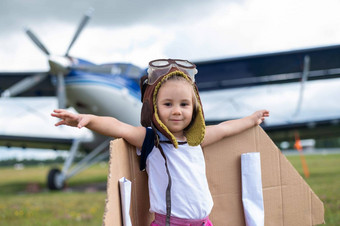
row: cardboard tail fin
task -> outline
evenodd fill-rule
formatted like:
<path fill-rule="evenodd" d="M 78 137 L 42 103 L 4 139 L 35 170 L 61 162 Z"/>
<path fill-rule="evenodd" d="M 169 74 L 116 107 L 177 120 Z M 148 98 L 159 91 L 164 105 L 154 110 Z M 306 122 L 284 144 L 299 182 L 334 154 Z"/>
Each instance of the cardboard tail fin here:
<path fill-rule="evenodd" d="M 241 154 L 248 152 L 260 152 L 261 158 L 261 166 L 263 197 L 264 201 L 265 226 L 307 226 L 320 224 L 324 223 L 324 208 L 323 204 L 304 180 L 259 125 L 247 130 L 240 134 L 226 138 L 219 142 L 205 148 L 204 152 L 206 160 L 207 175 L 210 189 L 214 200 L 214 206 L 211 215 L 211 219 L 214 225 L 220 226 L 229 225 L 245 225 L 242 203 L 241 167 Z"/>

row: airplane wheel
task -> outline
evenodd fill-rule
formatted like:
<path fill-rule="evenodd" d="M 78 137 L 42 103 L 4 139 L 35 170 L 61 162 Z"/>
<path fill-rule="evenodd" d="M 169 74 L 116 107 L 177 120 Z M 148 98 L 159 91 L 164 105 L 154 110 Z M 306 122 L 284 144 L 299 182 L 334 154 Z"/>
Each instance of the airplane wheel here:
<path fill-rule="evenodd" d="M 63 176 L 60 170 L 55 168 L 49 171 L 47 179 L 47 187 L 51 190 L 61 190 L 65 185 L 65 181 Z"/>

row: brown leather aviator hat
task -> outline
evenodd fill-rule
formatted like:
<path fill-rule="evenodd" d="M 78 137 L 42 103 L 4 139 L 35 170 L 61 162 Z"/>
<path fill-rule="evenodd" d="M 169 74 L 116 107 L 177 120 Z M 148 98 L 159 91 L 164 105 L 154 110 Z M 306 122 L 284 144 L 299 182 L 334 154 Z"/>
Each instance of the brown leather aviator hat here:
<path fill-rule="evenodd" d="M 171 77 L 174 76 L 180 76 L 186 79 L 192 84 L 197 102 L 197 106 L 194 110 L 192 120 L 188 128 L 185 129 L 185 135 L 187 139 L 187 143 L 192 146 L 196 146 L 202 143 L 205 133 L 205 123 L 203 110 L 197 87 L 195 83 L 194 76 L 197 72 L 196 65 L 186 60 L 174 59 L 160 59 L 149 62 L 148 76 L 143 76 L 140 81 L 140 86 L 142 94 L 142 100 L 143 104 L 141 112 L 141 122 L 142 126 L 155 128 L 159 131 L 171 141 L 175 148 L 178 148 L 178 143 L 175 137 L 160 119 L 158 113 L 156 98 L 161 85 Z"/>

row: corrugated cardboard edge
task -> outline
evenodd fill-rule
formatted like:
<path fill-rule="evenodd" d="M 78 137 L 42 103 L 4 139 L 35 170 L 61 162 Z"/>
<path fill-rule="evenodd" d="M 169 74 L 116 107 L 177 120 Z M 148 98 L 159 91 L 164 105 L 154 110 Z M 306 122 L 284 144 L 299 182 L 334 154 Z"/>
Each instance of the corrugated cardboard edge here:
<path fill-rule="evenodd" d="M 120 145 L 118 140 L 115 140 L 110 142 L 110 156 L 108 173 L 107 184 L 107 196 L 103 220 L 103 225 L 107 226 L 111 225 L 110 222 L 114 222 L 119 224 L 117 225 L 122 225 L 122 216 L 120 202 L 120 197 L 118 183 L 118 179 L 122 177 L 125 174 L 120 172 L 119 165 L 115 164 L 116 163 L 115 158 L 119 158 L 123 161 L 129 157 L 123 155 L 124 159 L 123 157 L 118 155 L 113 155 L 115 154 L 112 148 L 116 145 Z M 126 178 L 130 177 L 130 174 L 125 173 Z M 126 154 L 127 156 L 127 151 L 126 153 L 122 152 L 122 154 Z M 114 181 L 117 181 L 117 184 L 114 183 Z M 115 162 L 114 164 L 111 162 Z"/>
<path fill-rule="evenodd" d="M 324 205 L 304 180 L 261 128 L 257 126 L 242 133 L 225 139 L 204 149 L 209 186 L 214 200 L 214 205 L 210 218 L 215 226 L 240 225 L 245 225 L 242 203 L 241 190 L 241 162 L 240 157 L 242 153 L 251 152 L 260 152 L 261 158 L 261 167 L 265 213 L 265 226 L 275 225 L 292 226 L 315 225 L 324 223 Z M 109 226 L 122 225 L 118 183 L 118 179 L 124 176 L 132 181 L 132 197 L 130 214 L 133 226 L 149 226 L 153 218 L 149 211 L 149 205 L 147 187 L 147 176 L 145 172 L 140 172 L 138 158 L 135 149 L 120 138 L 111 142 L 110 164 L 108 177 L 107 198 L 103 224 Z"/>
<path fill-rule="evenodd" d="M 139 169 L 139 159 L 136 154 L 136 148 L 126 142 L 122 139 L 117 139 L 110 142 L 110 157 L 108 174 L 107 185 L 107 196 L 103 220 L 103 225 L 108 226 L 115 226 L 122 225 L 122 217 L 120 199 L 118 180 L 123 176 L 132 182 L 131 206 L 130 213 L 132 225 L 150 225 L 153 218 L 153 216 L 149 211 L 149 201 L 147 181 L 147 176 L 146 172 L 141 172 Z"/>

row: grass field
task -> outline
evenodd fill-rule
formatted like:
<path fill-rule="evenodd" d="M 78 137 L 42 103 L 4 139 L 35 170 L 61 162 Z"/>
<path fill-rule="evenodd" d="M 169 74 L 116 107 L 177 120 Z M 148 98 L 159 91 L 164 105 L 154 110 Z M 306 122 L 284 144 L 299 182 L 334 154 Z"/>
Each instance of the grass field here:
<path fill-rule="evenodd" d="M 0 167 L 0 226 L 15 225 L 32 225 L 36 226 L 45 225 L 101 225 L 105 206 L 106 190 L 86 189 L 69 189 L 64 192 L 54 192 L 48 191 L 45 187 L 45 179 L 50 166 L 42 166 L 27 167 L 22 170 L 16 170 L 12 167 Z M 310 172 L 310 178 L 306 179 L 307 182 L 324 203 L 325 207 L 325 215 L 326 225 L 335 226 L 340 224 L 340 155 L 310 155 L 306 157 Z M 108 167 L 105 163 L 94 166 L 75 177 L 68 182 L 68 187 L 75 188 L 79 186 L 90 187 L 89 184 L 98 183 L 105 184 L 107 177 Z M 302 168 L 299 156 L 289 156 L 287 157 L 302 176 Z"/>
<path fill-rule="evenodd" d="M 86 187 L 91 188 L 90 184 L 106 183 L 108 168 L 107 164 L 100 164 L 94 166 L 71 179 L 66 186 L 74 189 L 68 189 L 64 192 L 53 192 L 49 191 L 45 188 L 46 176 L 51 166 L 43 166 L 27 167 L 22 170 L 16 170 L 13 168 L 0 168 L 0 226 L 13 225 L 55 226 L 64 225 L 102 225 L 102 219 L 105 207 L 106 191 L 102 189 L 98 191 L 95 189 L 76 189 L 79 187 Z"/>
<path fill-rule="evenodd" d="M 310 176 L 306 181 L 323 202 L 325 209 L 325 220 L 327 226 L 340 226 L 340 154 L 334 154 L 332 155 L 311 155 L 305 156 L 308 166 L 310 172 Z M 286 156 L 300 174 L 303 175 L 302 164 L 299 156 Z"/>

